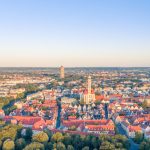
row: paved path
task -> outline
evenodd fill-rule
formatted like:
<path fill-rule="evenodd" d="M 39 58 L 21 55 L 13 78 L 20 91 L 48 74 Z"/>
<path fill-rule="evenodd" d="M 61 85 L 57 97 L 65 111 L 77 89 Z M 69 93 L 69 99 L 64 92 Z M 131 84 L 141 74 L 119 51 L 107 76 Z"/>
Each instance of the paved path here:
<path fill-rule="evenodd" d="M 132 139 L 129 139 L 130 144 L 131 146 L 130 145 L 130 150 L 138 150 L 139 149 L 139 145 L 135 143 L 134 142 Z M 124 135 L 126 136 L 126 132 L 124 130 L 119 123 L 117 126 L 116 124 L 116 126 L 118 130 L 119 134 Z M 105 109 L 105 119 L 108 119 L 108 104 L 105 104 L 104 111 Z"/>
<path fill-rule="evenodd" d="M 105 112 L 105 119 L 108 119 L 108 104 L 105 104 L 104 108 Z"/>
<path fill-rule="evenodd" d="M 139 148 L 138 149 L 139 145 L 135 143 L 134 142 L 133 140 L 129 138 L 129 140 L 131 147 L 130 145 L 130 150 L 138 150 Z M 121 126 L 122 125 L 117 124 L 119 125 L 116 125 L 117 128 L 119 132 L 119 134 L 124 135 L 126 136 L 126 132 L 124 130 Z"/>
<path fill-rule="evenodd" d="M 139 145 L 135 143 L 134 143 L 132 139 L 129 139 L 131 145 L 130 150 L 138 150 L 139 149 Z"/>
<path fill-rule="evenodd" d="M 56 125 L 56 129 L 58 129 L 60 127 L 61 121 L 61 104 L 58 104 L 58 113 Z"/>

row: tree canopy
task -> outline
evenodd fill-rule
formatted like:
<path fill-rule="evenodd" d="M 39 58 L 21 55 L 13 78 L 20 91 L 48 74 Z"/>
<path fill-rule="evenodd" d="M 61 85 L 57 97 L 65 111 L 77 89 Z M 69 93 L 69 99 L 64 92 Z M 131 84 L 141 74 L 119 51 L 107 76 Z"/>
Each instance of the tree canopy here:
<path fill-rule="evenodd" d="M 7 139 L 8 140 L 4 141 L 3 146 L 3 150 L 14 150 L 15 148 L 15 146 L 14 141 Z"/>
<path fill-rule="evenodd" d="M 41 132 L 37 134 L 32 137 L 32 141 L 37 142 L 43 143 L 48 142 L 49 138 L 47 134 L 46 133 L 42 131 L 43 132 Z"/>
<path fill-rule="evenodd" d="M 42 144 L 38 142 L 34 142 L 26 146 L 23 150 L 44 150 L 45 149 L 43 144 Z"/>
<path fill-rule="evenodd" d="M 61 142 L 64 138 L 64 136 L 62 135 L 63 134 L 58 132 L 52 136 L 52 141 L 57 142 Z"/>

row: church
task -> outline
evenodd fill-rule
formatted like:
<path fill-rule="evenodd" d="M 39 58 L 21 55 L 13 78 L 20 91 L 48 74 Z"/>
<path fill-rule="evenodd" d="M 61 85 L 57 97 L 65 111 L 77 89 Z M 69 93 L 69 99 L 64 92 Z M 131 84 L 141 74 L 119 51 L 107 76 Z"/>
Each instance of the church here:
<path fill-rule="evenodd" d="M 87 84 L 88 82 L 87 86 L 88 84 L 87 88 L 81 96 L 81 100 L 85 101 L 84 102 L 84 104 L 88 105 L 93 103 L 95 100 L 95 95 L 94 90 L 91 89 L 91 85 L 92 81 L 91 80 L 91 76 L 88 77 L 88 81 Z"/>

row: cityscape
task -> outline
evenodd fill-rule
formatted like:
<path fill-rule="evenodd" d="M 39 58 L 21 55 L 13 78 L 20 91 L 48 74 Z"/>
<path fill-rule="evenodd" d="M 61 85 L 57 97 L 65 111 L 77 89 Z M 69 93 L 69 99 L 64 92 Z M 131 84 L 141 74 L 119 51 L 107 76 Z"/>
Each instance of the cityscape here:
<path fill-rule="evenodd" d="M 47 0 L 0 0 L 0 150 L 150 150 L 150 0 Z"/>
<path fill-rule="evenodd" d="M 146 142 L 150 137 L 150 68 L 65 68 L 62 66 L 59 68 L 7 68 L 1 68 L 0 83 L 0 97 L 1 111 L 0 109 L 1 127 L 0 136 L 1 140 L 8 139 L 5 141 L 13 142 L 16 138 L 16 149 L 56 149 L 84 149 L 111 149 L 136 149 L 144 147 L 150 148 Z M 31 137 L 33 142 L 25 147 L 24 143 L 29 142 Z"/>

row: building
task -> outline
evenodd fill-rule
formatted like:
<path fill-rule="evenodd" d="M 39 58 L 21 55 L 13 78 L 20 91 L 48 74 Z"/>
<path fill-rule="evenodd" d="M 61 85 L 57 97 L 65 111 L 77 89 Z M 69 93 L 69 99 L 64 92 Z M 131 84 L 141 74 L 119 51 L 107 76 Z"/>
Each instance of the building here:
<path fill-rule="evenodd" d="M 87 88 L 84 92 L 82 96 L 81 94 L 81 101 L 83 98 L 84 104 L 90 105 L 88 104 L 92 104 L 95 100 L 95 95 L 94 90 L 91 89 L 91 85 L 92 81 L 91 80 L 91 76 L 88 77 L 88 83 L 87 81 L 88 85 Z"/>
<path fill-rule="evenodd" d="M 146 101 L 149 108 L 150 106 L 150 98 L 146 99 Z"/>
<path fill-rule="evenodd" d="M 62 97 L 61 99 L 61 103 L 66 104 L 71 104 L 77 100 L 74 98 Z"/>
<path fill-rule="evenodd" d="M 60 68 L 60 78 L 63 79 L 64 79 L 65 75 L 64 71 L 64 67 L 62 65 Z"/>
<path fill-rule="evenodd" d="M 91 133 L 96 134 L 103 134 L 114 135 L 115 133 L 115 127 L 113 121 L 108 119 L 109 120 L 104 119 L 98 120 L 80 120 L 73 118 L 68 120 L 63 120 L 61 124 L 61 125 L 63 129 L 63 130 L 67 130 L 69 129 L 73 126 L 75 127 L 76 131 Z M 73 116 L 72 116 L 70 117 L 75 117 Z"/>
<path fill-rule="evenodd" d="M 27 100 L 31 100 L 37 98 L 44 99 L 44 96 L 42 92 L 38 92 L 31 94 L 27 95 Z"/>
<path fill-rule="evenodd" d="M 3 119 L 5 117 L 5 113 L 1 108 L 0 110 L 0 119 Z"/>

